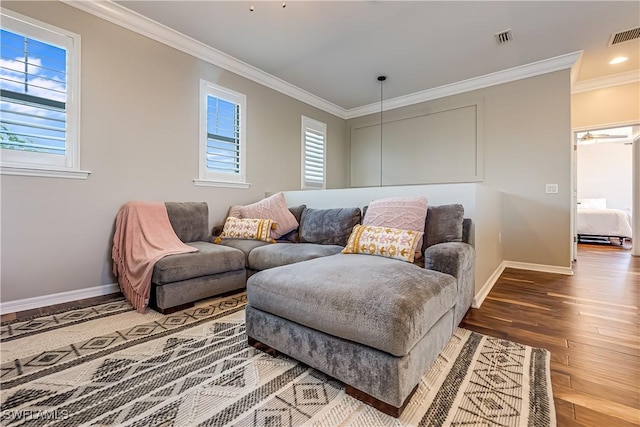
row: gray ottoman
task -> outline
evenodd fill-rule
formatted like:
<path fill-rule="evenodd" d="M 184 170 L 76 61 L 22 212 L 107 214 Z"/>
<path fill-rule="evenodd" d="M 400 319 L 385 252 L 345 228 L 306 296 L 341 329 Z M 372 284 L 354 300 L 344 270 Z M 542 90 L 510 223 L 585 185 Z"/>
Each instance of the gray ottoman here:
<path fill-rule="evenodd" d="M 344 382 L 347 393 L 393 416 L 398 417 L 423 375 L 447 343 L 454 330 L 453 308 L 456 300 L 457 286 L 455 278 L 449 275 L 421 268 L 409 263 L 376 256 L 339 254 L 262 271 L 250 277 L 247 283 L 248 305 L 246 309 L 246 325 L 250 344 L 263 349 L 275 349 Z"/>

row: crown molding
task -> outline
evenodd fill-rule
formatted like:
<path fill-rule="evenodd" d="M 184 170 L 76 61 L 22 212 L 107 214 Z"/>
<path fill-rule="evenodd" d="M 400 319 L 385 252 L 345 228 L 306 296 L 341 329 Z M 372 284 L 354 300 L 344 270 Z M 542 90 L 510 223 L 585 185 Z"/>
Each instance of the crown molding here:
<path fill-rule="evenodd" d="M 544 74 L 570 68 L 582 56 L 582 51 L 578 51 L 567 54 L 508 69 L 442 86 L 391 99 L 385 100 L 382 107 L 384 111 L 458 94 Z M 347 110 L 347 119 L 359 117 L 366 115 L 380 112 L 380 103 L 374 103 L 365 106 Z"/>
<path fill-rule="evenodd" d="M 572 87 L 572 94 L 601 89 L 610 87 L 639 82 L 640 80 L 640 69 L 636 69 L 628 72 L 607 76 L 600 78 L 591 79 L 578 82 L 575 82 Z"/>
<path fill-rule="evenodd" d="M 60 0 L 66 4 L 122 27 L 130 30 L 188 54 L 265 86 L 305 103 L 342 118 L 346 115 L 346 110 L 321 98 L 254 67 L 227 54 L 198 41 L 109 0 L 101 1 L 71 0 Z"/>
<path fill-rule="evenodd" d="M 99 1 L 73 0 L 60 0 L 66 4 L 152 39 L 284 94 L 307 104 L 344 119 L 349 119 L 380 112 L 379 102 L 347 110 L 220 51 L 109 0 Z M 384 103 L 384 110 L 389 110 L 431 100 L 518 80 L 569 68 L 580 58 L 582 50 L 501 71 L 387 100 Z"/>

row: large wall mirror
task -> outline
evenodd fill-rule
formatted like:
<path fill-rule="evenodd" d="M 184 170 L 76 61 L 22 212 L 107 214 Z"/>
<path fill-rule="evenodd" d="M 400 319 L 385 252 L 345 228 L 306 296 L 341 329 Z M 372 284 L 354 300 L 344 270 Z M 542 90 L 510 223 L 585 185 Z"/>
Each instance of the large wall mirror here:
<path fill-rule="evenodd" d="M 385 186 L 442 183 L 473 182 L 482 181 L 482 102 L 455 106 L 418 113 L 393 116 L 389 113 L 382 124 L 382 133 L 380 127 L 380 121 L 375 122 L 371 120 L 353 124 L 351 128 L 350 177 L 350 187 Z"/>

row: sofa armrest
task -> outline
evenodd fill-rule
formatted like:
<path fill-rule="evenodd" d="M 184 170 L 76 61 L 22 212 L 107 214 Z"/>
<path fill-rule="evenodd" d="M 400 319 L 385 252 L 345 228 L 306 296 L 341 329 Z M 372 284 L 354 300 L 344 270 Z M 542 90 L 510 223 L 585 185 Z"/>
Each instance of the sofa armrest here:
<path fill-rule="evenodd" d="M 471 245 L 461 242 L 448 242 L 434 245 L 427 248 L 424 253 L 425 268 L 448 274 L 454 276 L 457 280 L 458 289 L 456 307 L 454 315 L 455 319 L 455 324 L 458 325 L 471 305 L 475 291 L 475 249 Z"/>

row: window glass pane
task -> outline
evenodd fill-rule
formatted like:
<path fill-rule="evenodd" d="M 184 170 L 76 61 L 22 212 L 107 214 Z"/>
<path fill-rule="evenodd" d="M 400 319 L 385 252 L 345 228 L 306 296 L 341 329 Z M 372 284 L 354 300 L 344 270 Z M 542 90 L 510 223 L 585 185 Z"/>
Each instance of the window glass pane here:
<path fill-rule="evenodd" d="M 207 98 L 207 170 L 214 172 L 240 174 L 240 157 L 239 106 L 233 103 L 223 99 L 208 95 Z"/>
<path fill-rule="evenodd" d="M 66 50 L 62 48 L 19 34 L 1 29 L 0 60 L 1 75 L 0 80 L 0 111 L 2 112 L 0 120 L 0 139 L 1 147 L 6 149 L 44 153 L 64 156 L 66 152 L 66 99 L 67 89 Z"/>

